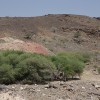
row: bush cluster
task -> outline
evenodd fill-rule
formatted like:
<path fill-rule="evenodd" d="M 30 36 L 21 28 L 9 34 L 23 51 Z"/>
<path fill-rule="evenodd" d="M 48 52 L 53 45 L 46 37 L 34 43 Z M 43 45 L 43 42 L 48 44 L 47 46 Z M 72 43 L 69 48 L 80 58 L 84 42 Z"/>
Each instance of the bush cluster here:
<path fill-rule="evenodd" d="M 57 77 L 59 77 L 60 72 L 64 73 L 64 77 L 68 79 L 70 77 L 74 77 L 72 76 L 78 75 L 80 76 L 82 72 L 86 62 L 89 61 L 89 56 L 87 54 L 75 53 L 62 53 L 55 56 L 47 56 L 39 54 L 32 53 L 28 53 L 20 51 L 13 51 L 6 50 L 8 51 L 0 51 L 0 84 L 4 84 L 21 83 L 26 83 L 30 84 L 35 83 L 40 83 L 48 81 L 55 79 L 55 75 Z"/>
<path fill-rule="evenodd" d="M 26 83 L 30 83 L 28 84 L 34 83 L 43 82 L 47 80 L 51 80 L 52 76 L 52 74 L 53 74 L 55 70 L 55 66 L 52 62 L 42 55 L 36 54 L 27 53 L 20 51 L 0 51 L 0 83 L 3 84 L 9 84 L 19 82 Z"/>
<path fill-rule="evenodd" d="M 89 61 L 90 57 L 90 55 L 85 53 L 61 53 L 55 56 L 52 56 L 51 59 L 52 61 L 55 65 L 57 69 L 58 73 L 58 77 L 59 79 L 59 74 L 62 73 L 63 73 L 63 77 L 61 78 L 65 78 L 65 80 L 69 78 L 74 78 L 75 76 L 79 76 L 79 78 L 82 73 L 85 66 L 85 63 Z"/>

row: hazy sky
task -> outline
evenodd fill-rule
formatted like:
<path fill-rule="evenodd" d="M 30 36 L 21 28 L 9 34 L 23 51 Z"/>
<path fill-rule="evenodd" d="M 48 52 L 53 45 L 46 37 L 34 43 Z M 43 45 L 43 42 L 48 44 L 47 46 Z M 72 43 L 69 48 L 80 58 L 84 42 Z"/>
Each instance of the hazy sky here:
<path fill-rule="evenodd" d="M 37 16 L 49 14 L 77 14 L 81 15 L 96 16 L 100 17 L 100 0 L 0 0 L 0 16 Z"/>

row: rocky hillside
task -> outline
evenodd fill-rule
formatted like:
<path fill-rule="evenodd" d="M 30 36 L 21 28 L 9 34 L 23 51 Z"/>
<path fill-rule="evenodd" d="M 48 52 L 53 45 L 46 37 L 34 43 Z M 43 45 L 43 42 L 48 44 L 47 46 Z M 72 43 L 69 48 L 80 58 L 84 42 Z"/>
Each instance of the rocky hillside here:
<path fill-rule="evenodd" d="M 38 43 L 44 46 L 54 53 L 56 52 L 67 51 L 100 51 L 100 20 L 96 19 L 98 18 L 87 17 L 89 16 L 71 15 L 66 14 L 60 15 L 54 15 L 50 14 L 48 15 L 37 17 L 1 17 L 0 20 L 0 37 L 11 37 L 19 39 L 26 41 L 29 41 Z"/>

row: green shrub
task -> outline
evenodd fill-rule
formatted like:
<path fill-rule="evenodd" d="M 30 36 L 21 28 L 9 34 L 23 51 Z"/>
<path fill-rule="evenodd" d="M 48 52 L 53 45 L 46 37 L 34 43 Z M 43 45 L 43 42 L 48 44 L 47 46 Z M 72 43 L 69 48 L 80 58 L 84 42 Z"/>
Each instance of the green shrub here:
<path fill-rule="evenodd" d="M 52 79 L 53 74 L 56 69 L 55 70 L 55 66 L 49 59 L 48 60 L 46 56 L 38 54 L 33 53 L 32 55 L 32 53 L 28 53 L 17 51 L 12 51 L 9 50 L 5 51 L 0 51 L 0 70 L 1 74 L 0 79 L 1 81 L 0 82 L 6 84 L 6 83 L 8 84 L 16 82 L 20 82 L 27 83 L 27 82 L 32 83 L 37 82 L 41 82 Z"/>
<path fill-rule="evenodd" d="M 18 63 L 19 62 L 17 58 L 19 55 L 15 53 L 16 54 L 11 54 L 13 53 L 9 54 L 6 58 L 10 59 L 9 60 L 9 64 L 13 66 L 14 68 Z"/>
<path fill-rule="evenodd" d="M 19 62 L 24 60 L 32 56 L 32 54 L 28 53 L 24 53 L 19 56 L 17 57 L 19 58 L 17 58 Z"/>
<path fill-rule="evenodd" d="M 76 59 L 81 61 L 85 63 L 88 62 L 89 62 L 90 58 L 91 58 L 90 53 L 82 53 L 78 52 L 74 53 L 73 52 L 70 52 L 66 53 L 61 53 L 57 55 L 62 56 L 66 56 L 71 59 Z"/>
<path fill-rule="evenodd" d="M 85 63 L 90 61 L 91 55 L 90 53 L 81 53 L 80 55 L 82 55 L 83 59 L 81 60 L 85 62 Z"/>
<path fill-rule="evenodd" d="M 8 50 L 6 51 L 0 51 L 0 83 L 3 84 L 7 84 L 19 82 L 24 83 L 28 83 L 30 84 L 35 83 L 39 83 L 51 80 L 53 80 L 55 76 L 58 77 L 60 72 L 64 73 L 64 77 L 68 78 L 73 77 L 77 75 L 80 76 L 82 73 L 86 62 L 89 61 L 90 57 L 90 56 L 84 53 L 62 53 L 58 54 L 55 56 L 45 56 L 40 54 L 32 53 L 28 53 L 20 51 Z"/>
<path fill-rule="evenodd" d="M 7 84 L 14 83 L 15 80 L 14 76 L 14 72 L 11 65 L 3 64 L 4 65 L 0 66 L 0 84 Z"/>
<path fill-rule="evenodd" d="M 82 74 L 85 64 L 86 60 L 87 61 L 85 57 L 86 56 L 81 55 L 83 54 L 73 53 L 61 53 L 56 56 L 52 56 L 51 58 L 51 61 L 54 63 L 57 68 L 57 69 L 59 72 L 63 72 L 66 78 L 73 77 L 77 75 L 80 76 Z"/>
<path fill-rule="evenodd" d="M 49 80 L 53 77 L 51 77 L 54 72 L 55 68 L 54 64 L 45 58 L 44 57 L 36 58 L 38 57 L 34 57 L 32 58 L 28 58 L 19 63 L 17 67 L 16 68 L 19 74 L 15 75 L 17 76 L 17 79 L 26 80 L 27 82 L 27 80 L 33 83 L 34 82 L 41 82 L 47 80 Z"/>

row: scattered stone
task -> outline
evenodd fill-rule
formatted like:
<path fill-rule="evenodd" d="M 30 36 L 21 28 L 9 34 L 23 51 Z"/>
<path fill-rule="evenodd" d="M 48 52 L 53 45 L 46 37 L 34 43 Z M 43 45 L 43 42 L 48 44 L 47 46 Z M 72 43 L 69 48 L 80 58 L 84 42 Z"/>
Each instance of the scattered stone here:
<path fill-rule="evenodd" d="M 47 88 L 44 89 L 47 90 Z"/>
<path fill-rule="evenodd" d="M 1 85 L 5 87 L 5 89 L 1 90 L 0 93 L 0 100 L 6 100 L 8 99 L 4 99 L 5 97 L 9 98 L 8 100 L 100 100 L 100 90 L 96 88 L 99 88 L 99 82 L 85 81 L 70 81 L 68 82 L 64 82 L 64 85 L 59 85 L 59 82 L 51 82 L 50 84 L 44 85 L 37 85 L 39 86 L 31 85 L 7 85 L 9 86 Z M 54 89 L 54 87 L 55 86 L 58 88 Z"/>
<path fill-rule="evenodd" d="M 64 85 L 64 84 L 63 80 L 61 83 L 60 81 L 60 85 Z"/>
<path fill-rule="evenodd" d="M 85 89 L 85 87 L 82 87 L 82 89 Z"/>
<path fill-rule="evenodd" d="M 20 90 L 23 90 L 25 88 L 21 87 L 20 86 Z"/>
<path fill-rule="evenodd" d="M 58 87 L 53 84 L 49 83 L 44 87 L 47 88 L 52 88 L 56 89 Z"/>
<path fill-rule="evenodd" d="M 42 90 L 38 89 L 37 88 L 37 92 L 40 92 Z"/>
<path fill-rule="evenodd" d="M 48 97 L 51 97 L 51 95 L 48 95 Z"/>
<path fill-rule="evenodd" d="M 43 93 L 42 95 L 44 96 L 47 95 Z"/>
<path fill-rule="evenodd" d="M 13 87 L 12 85 L 12 89 L 15 89 L 14 85 Z"/>
<path fill-rule="evenodd" d="M 72 88 L 70 88 L 66 90 L 70 91 L 74 91 L 73 90 Z"/>
<path fill-rule="evenodd" d="M 92 84 L 92 87 L 93 85 L 96 89 L 100 88 L 100 85 L 96 84 Z"/>
<path fill-rule="evenodd" d="M 59 100 L 64 100 L 62 99 L 56 99 Z"/>
<path fill-rule="evenodd" d="M 33 84 L 36 86 L 37 86 L 37 84 Z"/>
<path fill-rule="evenodd" d="M 95 88 L 100 88 L 100 85 L 95 85 Z"/>

